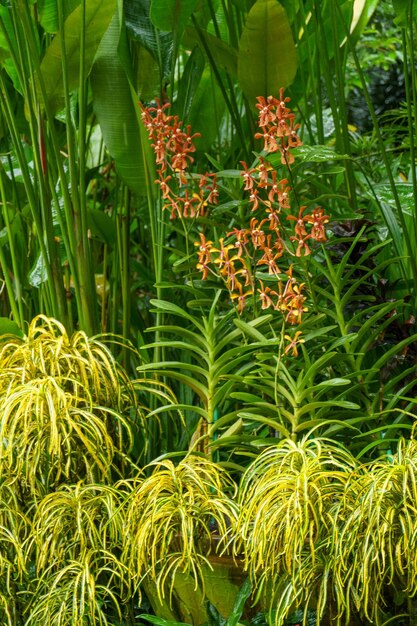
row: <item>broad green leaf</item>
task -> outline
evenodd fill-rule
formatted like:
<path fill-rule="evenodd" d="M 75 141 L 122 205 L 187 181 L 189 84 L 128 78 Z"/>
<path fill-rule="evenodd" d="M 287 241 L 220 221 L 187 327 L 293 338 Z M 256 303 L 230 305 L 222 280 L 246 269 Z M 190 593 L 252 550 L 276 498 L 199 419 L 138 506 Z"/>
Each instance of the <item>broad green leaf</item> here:
<path fill-rule="evenodd" d="M 5 317 L 0 317 L 0 335 L 14 335 L 21 338 L 23 337 L 23 332 L 19 327 L 16 322 Z"/>
<path fill-rule="evenodd" d="M 252 587 L 251 581 L 248 577 L 243 584 L 237 595 L 231 612 L 226 622 L 226 626 L 237 626 L 238 623 L 242 616 L 245 604 L 251 593 Z"/>
<path fill-rule="evenodd" d="M 37 288 L 47 281 L 48 278 L 47 269 L 44 259 L 41 252 L 39 252 L 33 265 L 28 275 L 28 281 L 31 286 Z"/>
<path fill-rule="evenodd" d="M 19 92 L 20 88 L 20 82 L 18 76 L 18 72 L 11 57 L 11 52 L 10 48 L 14 49 L 15 53 L 18 54 L 16 39 L 13 24 L 11 17 L 11 9 L 0 4 L 0 65 L 3 65 L 8 74 L 12 80 L 15 87 Z"/>
<path fill-rule="evenodd" d="M 92 233 L 96 238 L 110 246 L 114 246 L 116 243 L 116 232 L 114 220 L 109 215 L 98 209 L 88 209 L 87 219 L 88 221 L 88 226 Z"/>
<path fill-rule="evenodd" d="M 237 70 L 238 56 L 236 50 L 226 42 L 206 31 L 201 29 L 196 30 L 193 26 L 186 26 L 184 37 L 184 43 L 189 47 L 193 47 L 198 44 L 202 51 L 219 67 L 223 68 L 233 77 L 237 76 Z"/>
<path fill-rule="evenodd" d="M 324 162 L 326 163 L 330 161 L 350 159 L 349 155 L 336 153 L 333 149 L 322 145 L 316 145 L 312 146 L 308 145 L 303 145 L 295 150 L 294 153 L 297 162 Z"/>
<path fill-rule="evenodd" d="M 150 0 L 124 0 L 123 4 L 125 16 L 125 23 L 129 37 L 142 45 L 152 56 L 158 64 L 160 75 L 160 85 L 164 84 L 170 72 L 173 46 L 173 42 L 171 33 L 161 32 L 153 25 L 149 15 L 150 7 Z"/>
<path fill-rule="evenodd" d="M 216 140 L 220 139 L 219 130 L 221 127 L 225 111 L 224 100 L 218 85 L 213 79 L 212 73 L 207 67 L 202 76 L 199 84 L 193 95 L 192 106 L 187 120 L 191 125 L 193 132 L 199 132 L 201 136 L 196 139 L 196 148 L 200 151 L 204 152 L 208 151 Z"/>
<path fill-rule="evenodd" d="M 137 71 L 136 80 L 138 97 L 141 101 L 148 102 L 159 96 L 161 89 L 161 84 L 160 69 L 158 63 L 147 49 L 139 44 L 137 44 Z"/>
<path fill-rule="evenodd" d="M 410 13 L 412 15 L 413 19 L 417 19 L 417 4 L 412 0 L 392 0 L 393 7 L 396 15 L 395 22 L 402 26 L 406 26 L 409 22 Z"/>
<path fill-rule="evenodd" d="M 355 0 L 353 10 L 352 20 L 350 29 L 352 41 L 357 41 L 363 32 L 378 4 L 379 0 Z"/>
<path fill-rule="evenodd" d="M 414 198 L 413 187 L 412 183 L 397 183 L 395 187 L 400 200 L 403 212 L 413 215 L 416 211 Z M 389 184 L 378 184 L 374 186 L 374 191 L 379 200 L 395 207 L 395 199 L 393 191 Z"/>
<path fill-rule="evenodd" d="M 174 112 L 178 114 L 180 119 L 188 121 L 190 112 L 198 86 L 201 80 L 204 71 L 205 63 L 204 55 L 199 47 L 195 46 L 187 61 L 182 75 L 178 85 L 178 95 L 175 103 Z"/>
<path fill-rule="evenodd" d="M 120 34 L 119 16 L 115 15 L 101 42 L 91 74 L 91 84 L 93 96 L 93 105 L 102 133 L 104 140 L 109 152 L 115 161 L 117 169 L 122 179 L 130 189 L 138 195 L 146 195 L 145 178 L 139 122 L 136 109 L 138 105 L 133 100 L 127 73 L 129 59 L 127 54 L 123 57 L 123 52 L 127 45 L 125 37 L 119 47 L 119 41 L 124 33 Z"/>
<path fill-rule="evenodd" d="M 197 4 L 197 0 L 151 0 L 150 13 L 151 20 L 156 27 L 163 31 L 175 32 L 179 32 L 183 30 L 188 20 L 192 14 Z"/>
<path fill-rule="evenodd" d="M 254 103 L 257 96 L 266 97 L 270 95 L 278 96 L 280 87 L 285 88 L 291 84 L 295 76 L 297 68 L 297 55 L 288 18 L 282 5 L 276 0 L 257 0 L 248 14 L 239 44 L 238 63 L 238 80 L 243 91 L 250 101 Z"/>
<path fill-rule="evenodd" d="M 52 111 L 57 112 L 63 108 L 64 102 L 63 63 L 65 63 L 68 75 L 68 87 L 70 92 L 78 87 L 79 81 L 81 39 L 82 7 L 78 6 L 70 15 L 64 23 L 65 59 L 62 55 L 62 39 L 61 34 L 56 35 L 46 52 L 40 68 L 46 91 L 46 98 Z M 100 41 L 107 30 L 116 10 L 116 0 L 86 0 L 85 13 L 85 74 L 89 75 Z M 38 83 L 37 88 L 42 102 L 41 90 Z"/>
<path fill-rule="evenodd" d="M 49 33 L 56 33 L 59 29 L 59 21 L 58 4 L 60 0 L 39 0 L 38 4 L 39 18 L 40 23 L 45 31 Z M 80 5 L 81 0 L 62 0 L 62 11 L 64 20 Z"/>

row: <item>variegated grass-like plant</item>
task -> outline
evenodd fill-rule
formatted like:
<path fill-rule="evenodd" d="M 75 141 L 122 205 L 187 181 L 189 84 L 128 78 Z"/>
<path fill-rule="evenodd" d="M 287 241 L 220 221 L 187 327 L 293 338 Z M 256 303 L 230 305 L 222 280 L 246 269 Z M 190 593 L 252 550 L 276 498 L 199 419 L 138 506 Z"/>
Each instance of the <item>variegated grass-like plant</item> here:
<path fill-rule="evenodd" d="M 134 389 L 127 374 L 119 364 L 103 341 L 96 337 L 90 338 L 82 331 L 75 332 L 69 337 L 64 326 L 59 321 L 39 314 L 30 324 L 26 336 L 22 338 L 12 335 L 3 337 L 0 346 L 0 394 L 4 393 L 17 379 L 22 383 L 45 376 L 52 376 L 59 382 L 62 388 L 77 395 L 80 389 L 87 389 L 94 405 L 110 407 L 121 412 L 135 405 L 136 401 Z"/>
<path fill-rule="evenodd" d="M 226 549 L 230 540 L 231 524 L 237 519 L 237 507 L 232 498 L 236 487 L 225 470 L 203 456 L 189 455 L 177 465 L 168 459 L 150 464 L 151 473 L 148 477 L 141 476 L 133 484 L 127 500 L 126 519 L 126 538 L 123 557 L 133 580 L 138 584 L 144 579 L 153 581 L 156 585 L 157 595 L 161 604 L 171 594 L 177 572 L 189 574 L 194 578 L 196 586 L 204 583 L 202 568 L 208 564 L 207 556 L 214 550 Z M 218 542 L 213 548 L 213 539 Z"/>
<path fill-rule="evenodd" d="M 0 435 L 2 443 L 0 454 L 0 469 L 5 480 L 11 483 L 17 480 L 24 493 L 21 498 L 41 498 L 64 482 L 75 483 L 81 478 L 90 482 L 108 480 L 112 472 L 117 471 L 126 463 L 126 455 L 131 447 L 134 430 L 144 427 L 134 388 L 125 371 L 120 367 L 107 346 L 96 338 L 90 339 L 81 331 L 68 336 L 63 326 L 55 320 L 39 315 L 30 325 L 26 337 L 5 336 L 0 344 Z"/>
<path fill-rule="evenodd" d="M 245 566 L 258 591 L 258 598 L 263 598 L 269 608 L 276 610 L 275 617 L 276 624 L 283 624 L 292 606 L 307 606 L 312 596 L 316 594 L 317 610 L 321 617 L 326 608 L 327 591 L 326 576 L 323 583 L 323 573 L 331 567 L 326 549 L 329 539 L 334 535 L 332 509 L 342 496 L 349 473 L 355 466 L 355 461 L 348 451 L 329 440 L 306 437 L 297 443 L 289 439 L 265 450 L 250 465 L 243 476 L 238 493 L 239 515 L 236 528 L 237 537 L 236 544 L 238 551 L 243 551 Z"/>
<path fill-rule="evenodd" d="M 28 610 L 30 624 L 53 624 L 57 626 L 93 624 L 108 624 L 108 618 L 112 613 L 118 621 L 122 621 L 122 600 L 130 586 L 126 568 L 119 559 L 123 538 L 122 493 L 115 488 L 104 485 L 87 485 L 80 483 L 72 486 L 64 486 L 57 491 L 49 494 L 39 503 L 34 514 L 31 534 L 27 542 L 26 550 L 35 564 L 36 578 L 32 583 L 34 591 Z"/>
<path fill-rule="evenodd" d="M 350 608 L 358 610 L 369 620 L 380 625 L 385 619 L 384 612 L 390 599 L 397 595 L 397 604 L 406 603 L 411 625 L 415 623 L 415 597 L 417 587 L 417 440 L 400 440 L 397 452 L 391 460 L 383 459 L 373 463 L 362 471 L 352 473 L 339 507 L 335 519 L 339 534 L 333 546 L 335 553 L 335 580 L 339 583 L 336 587 L 340 612 L 346 612 L 348 620 Z"/>

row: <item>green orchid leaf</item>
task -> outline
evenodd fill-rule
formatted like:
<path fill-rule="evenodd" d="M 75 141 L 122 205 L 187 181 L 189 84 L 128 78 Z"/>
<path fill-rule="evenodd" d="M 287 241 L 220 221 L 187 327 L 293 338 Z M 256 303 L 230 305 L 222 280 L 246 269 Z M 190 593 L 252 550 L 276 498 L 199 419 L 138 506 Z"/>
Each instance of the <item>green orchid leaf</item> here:
<path fill-rule="evenodd" d="M 317 409 L 324 407 L 332 407 L 335 412 L 340 409 L 356 410 L 360 409 L 360 405 L 353 402 L 337 399 L 337 401 L 330 400 L 314 402 L 307 403 L 298 409 L 298 418 L 305 414 L 311 414 Z"/>
<path fill-rule="evenodd" d="M 297 68 L 297 56 L 290 25 L 285 10 L 277 0 L 257 0 L 249 11 L 239 44 L 238 61 L 238 80 L 243 91 L 250 101 L 254 103 L 257 96 L 278 96 L 280 88 L 289 86 L 294 79 Z"/>
<path fill-rule="evenodd" d="M 81 25 L 83 18 L 82 6 L 78 6 L 67 18 L 64 25 L 65 59 L 62 55 L 62 38 L 60 33 L 55 36 L 47 50 L 40 66 L 40 70 L 45 88 L 47 101 L 51 111 L 56 113 L 64 107 L 64 88 L 63 67 L 65 63 L 68 77 L 68 88 L 71 92 L 78 87 L 79 81 L 81 38 Z M 116 10 L 116 0 L 86 0 L 85 5 L 85 74 L 89 75 L 102 37 L 107 30 Z M 41 103 L 43 100 L 42 91 L 38 81 L 37 89 Z"/>
<path fill-rule="evenodd" d="M 331 378 L 333 379 L 326 380 L 321 382 L 316 385 L 315 385 L 313 389 L 318 389 L 330 387 L 340 386 L 344 386 L 350 384 L 351 381 L 349 379 L 341 378 Z"/>
<path fill-rule="evenodd" d="M 258 330 L 252 326 L 248 323 L 238 318 L 233 320 L 234 324 L 246 335 L 259 342 L 266 342 L 267 338 Z"/>
<path fill-rule="evenodd" d="M 199 345 L 203 350 L 207 352 L 207 344 L 205 338 L 189 329 L 184 328 L 179 326 L 166 324 L 166 325 L 155 327 L 149 327 L 146 331 L 151 332 L 160 331 L 164 333 L 172 333 L 183 338 L 188 344 Z"/>
<path fill-rule="evenodd" d="M 347 335 L 340 337 L 331 343 L 329 347 L 329 351 L 333 351 L 336 348 L 352 342 L 355 341 L 358 336 L 358 333 L 351 333 Z"/>
<path fill-rule="evenodd" d="M 187 313 L 184 309 L 177 305 L 168 301 L 156 299 L 151 299 L 150 302 L 153 306 L 162 311 L 169 312 L 175 314 L 188 320 L 198 329 L 204 334 L 204 328 L 197 320 L 197 318 Z"/>
<path fill-rule="evenodd" d="M 184 28 L 196 7 L 198 0 L 151 0 L 150 11 L 150 16 L 154 25 L 162 31 L 180 33 Z"/>
<path fill-rule="evenodd" d="M 392 357 L 398 354 L 400 354 L 403 349 L 410 344 L 417 341 L 417 334 L 414 334 L 396 343 L 393 347 L 386 351 L 384 353 L 373 365 L 373 369 L 367 377 L 367 381 L 369 381 L 373 372 L 382 368 L 385 364 L 389 362 Z"/>
<path fill-rule="evenodd" d="M 240 411 L 238 415 L 244 419 L 248 419 L 255 422 L 263 424 L 281 433 L 282 437 L 287 437 L 289 433 L 289 430 L 275 419 L 265 417 L 257 414 L 250 411 Z"/>
<path fill-rule="evenodd" d="M 176 348 L 190 352 L 194 353 L 200 357 L 203 361 L 207 359 L 207 350 L 203 349 L 192 343 L 180 341 L 173 340 L 169 340 L 165 341 L 163 339 L 155 343 L 151 343 L 146 345 L 147 349 L 159 346 L 163 347 Z"/>
<path fill-rule="evenodd" d="M 200 375 L 203 379 L 207 377 L 207 372 L 204 368 L 194 364 L 189 363 L 185 363 L 181 361 L 165 361 L 163 362 L 153 363 L 140 366 L 136 367 L 138 372 L 151 371 L 155 371 L 161 368 L 165 369 L 167 367 L 177 367 L 182 370 L 187 370 L 196 374 Z M 172 372 L 169 373 L 172 374 Z"/>
<path fill-rule="evenodd" d="M 326 417 L 325 419 L 318 418 L 309 420 L 298 425 L 295 429 L 298 433 L 305 431 L 309 432 L 320 427 L 327 429 L 323 432 L 338 432 L 341 430 L 347 429 L 360 430 L 355 427 L 349 419 L 344 420 L 330 419 Z"/>
<path fill-rule="evenodd" d="M 207 403 L 207 399 L 209 394 L 207 387 L 195 378 L 174 370 L 167 370 L 163 369 L 165 363 L 153 363 L 138 367 L 137 370 L 140 372 L 148 371 L 153 372 L 163 371 L 167 378 L 170 377 L 185 384 L 197 394 L 203 403 Z M 183 367 L 183 369 L 193 369 L 189 367 L 185 368 L 183 363 L 175 364 L 173 365 L 179 365 Z"/>
<path fill-rule="evenodd" d="M 209 419 L 208 413 L 205 409 L 194 404 L 193 405 L 177 403 L 169 404 L 157 408 L 147 413 L 147 419 L 154 416 L 158 415 L 167 411 L 175 410 L 182 411 L 189 411 L 197 414 L 207 420 Z"/>

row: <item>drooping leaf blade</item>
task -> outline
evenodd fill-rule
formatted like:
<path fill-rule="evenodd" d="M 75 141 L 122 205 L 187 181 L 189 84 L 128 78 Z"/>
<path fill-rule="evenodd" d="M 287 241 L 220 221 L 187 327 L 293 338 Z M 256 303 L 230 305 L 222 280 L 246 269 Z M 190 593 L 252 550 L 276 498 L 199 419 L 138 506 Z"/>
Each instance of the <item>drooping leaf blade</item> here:
<path fill-rule="evenodd" d="M 126 71 L 129 60 L 126 49 L 127 43 L 120 31 L 119 18 L 115 15 L 100 45 L 91 74 L 91 84 L 93 95 L 93 105 L 107 147 L 116 164 L 117 169 L 121 177 L 128 187 L 138 195 L 145 195 L 145 179 L 139 123 L 136 110 L 137 104 L 133 101 L 131 89 Z"/>

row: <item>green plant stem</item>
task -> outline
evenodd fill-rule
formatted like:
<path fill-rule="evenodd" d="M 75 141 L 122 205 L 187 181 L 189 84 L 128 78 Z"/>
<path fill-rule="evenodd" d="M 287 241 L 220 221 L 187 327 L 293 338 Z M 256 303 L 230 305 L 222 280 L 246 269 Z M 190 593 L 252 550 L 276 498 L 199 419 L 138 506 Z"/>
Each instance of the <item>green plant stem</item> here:
<path fill-rule="evenodd" d="M 62 70 L 64 89 L 66 125 L 69 167 L 71 186 L 71 197 L 74 225 L 76 250 L 74 251 L 78 260 L 77 264 L 79 289 L 80 293 L 78 298 L 80 319 L 80 325 L 89 335 L 93 335 L 97 331 L 96 316 L 96 298 L 94 286 L 94 276 L 91 270 L 90 248 L 88 240 L 85 194 L 85 138 L 86 134 L 85 121 L 86 94 L 85 89 L 85 0 L 82 0 L 81 41 L 79 81 L 79 119 L 80 125 L 79 132 L 78 147 L 71 114 L 71 99 L 68 80 L 68 69 L 66 63 L 67 56 L 66 51 L 63 5 L 63 0 L 57 0 L 61 53 L 63 61 Z"/>
<path fill-rule="evenodd" d="M 417 103 L 416 88 L 417 90 L 415 64 L 413 59 L 414 47 L 414 29 L 413 20 L 410 18 L 408 37 L 405 29 L 402 29 L 402 41 L 403 53 L 404 75 L 406 95 L 407 116 L 408 122 L 408 129 L 410 145 L 409 152 L 410 152 L 411 174 L 414 202 L 414 210 L 413 214 L 414 232 L 417 233 L 417 185 L 416 162 L 415 137 L 415 123 L 417 107 Z M 410 63 L 408 63 L 408 51 L 410 51 Z M 409 76 L 411 72 L 411 85 Z"/>
<path fill-rule="evenodd" d="M 130 216 L 130 194 L 128 189 L 124 186 L 122 190 L 123 207 L 122 212 L 122 231 L 121 235 L 122 239 L 121 246 L 121 261 L 120 265 L 121 269 L 122 301 L 122 335 L 126 340 L 130 338 L 130 312 L 131 308 L 130 287 L 130 260 L 129 253 L 130 225 L 131 221 Z M 126 367 L 126 347 L 123 348 L 123 363 Z"/>
<path fill-rule="evenodd" d="M 5 192 L 2 172 L 0 170 L 0 193 L 2 208 L 2 212 L 8 240 L 12 264 L 13 282 L 12 282 L 9 274 L 2 244 L 0 244 L 0 264 L 3 269 L 3 274 L 9 301 L 14 320 L 23 330 L 24 318 L 22 295 L 23 297 L 19 269 L 14 242 L 14 239 L 8 213 L 8 204 Z"/>

